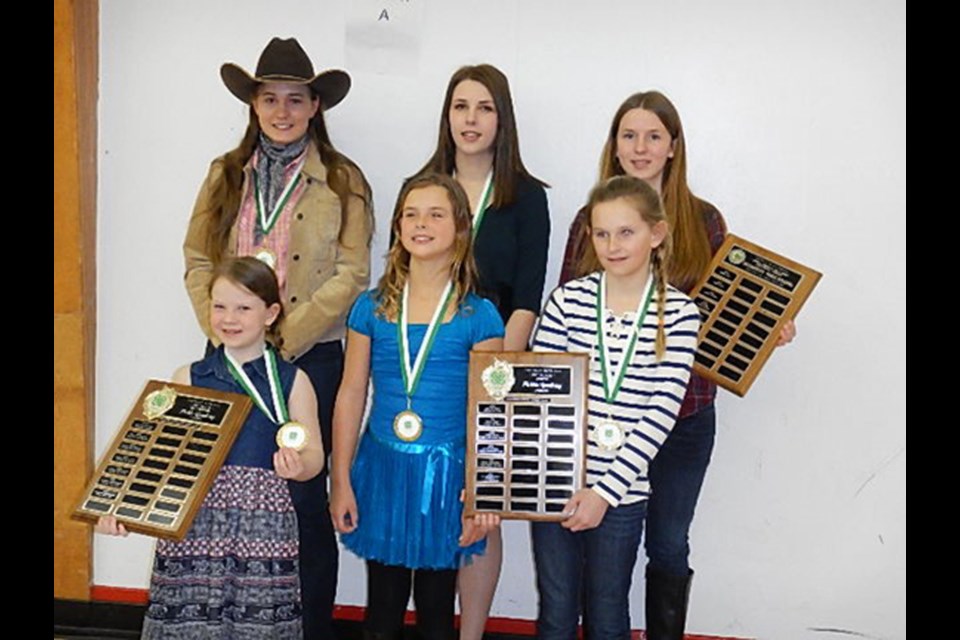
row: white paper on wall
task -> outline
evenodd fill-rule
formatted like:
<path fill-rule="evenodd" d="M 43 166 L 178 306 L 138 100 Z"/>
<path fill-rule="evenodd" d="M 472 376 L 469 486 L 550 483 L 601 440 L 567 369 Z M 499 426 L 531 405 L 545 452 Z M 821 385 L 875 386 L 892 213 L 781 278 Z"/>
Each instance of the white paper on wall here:
<path fill-rule="evenodd" d="M 413 75 L 418 73 L 422 31 L 422 0 L 351 0 L 347 5 L 345 48 L 347 66 L 352 70 L 388 74 Z"/>

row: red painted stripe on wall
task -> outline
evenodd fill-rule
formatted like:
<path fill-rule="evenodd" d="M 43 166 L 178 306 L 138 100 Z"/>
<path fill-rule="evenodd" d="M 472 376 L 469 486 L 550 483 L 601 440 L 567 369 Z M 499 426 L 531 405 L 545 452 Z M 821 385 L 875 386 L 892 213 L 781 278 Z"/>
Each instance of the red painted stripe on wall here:
<path fill-rule="evenodd" d="M 149 591 L 141 589 L 93 585 L 90 589 L 90 600 L 97 601 L 130 604 L 147 605 Z"/>

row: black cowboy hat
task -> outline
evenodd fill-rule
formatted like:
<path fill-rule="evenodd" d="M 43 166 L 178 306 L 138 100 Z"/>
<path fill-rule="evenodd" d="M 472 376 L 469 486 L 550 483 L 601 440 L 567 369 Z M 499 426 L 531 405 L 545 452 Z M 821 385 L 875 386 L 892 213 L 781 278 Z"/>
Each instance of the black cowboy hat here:
<path fill-rule="evenodd" d="M 313 66 L 308 56 L 295 38 L 283 39 L 274 37 L 268 44 L 260 55 L 255 74 L 251 75 L 235 63 L 225 63 L 220 70 L 221 77 L 228 90 L 241 101 L 249 103 L 253 97 L 257 85 L 266 82 L 282 82 L 309 85 L 319 97 L 322 108 L 328 110 L 340 102 L 348 93 L 351 83 L 349 75 L 341 70 L 329 70 L 315 75 Z"/>

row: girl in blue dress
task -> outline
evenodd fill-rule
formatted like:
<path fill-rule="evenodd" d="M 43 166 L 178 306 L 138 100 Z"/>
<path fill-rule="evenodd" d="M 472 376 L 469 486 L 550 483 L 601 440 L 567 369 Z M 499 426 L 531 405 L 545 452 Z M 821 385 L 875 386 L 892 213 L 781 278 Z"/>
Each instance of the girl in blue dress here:
<path fill-rule="evenodd" d="M 471 250 L 472 221 L 468 201 L 461 187 L 449 175 L 429 174 L 410 179 L 399 195 L 392 222 L 393 240 L 386 271 L 377 288 L 360 296 L 349 315 L 345 372 L 335 405 L 331 516 L 345 546 L 368 562 L 368 601 L 364 628 L 368 637 L 389 638 L 401 629 L 413 577 L 418 629 L 425 638 L 452 638 L 457 570 L 464 560 L 483 551 L 483 539 L 494 523 L 461 517 L 461 493 L 463 489 L 469 354 L 471 350 L 501 351 L 505 326 L 494 304 L 472 293 L 475 272 Z M 370 378 L 373 382 L 373 399 L 366 430 L 357 446 Z"/>
<path fill-rule="evenodd" d="M 453 176 L 467 195 L 473 212 L 474 240 L 473 249 L 478 271 L 478 292 L 496 305 L 505 324 L 504 351 L 523 351 L 527 349 L 535 321 L 540 312 L 550 237 L 550 223 L 545 183 L 530 174 L 522 161 L 512 95 L 507 75 L 491 64 L 461 66 L 452 75 L 448 83 L 442 107 L 436 149 L 420 172 L 437 172 Z M 487 536 L 487 550 L 481 558 L 460 570 L 460 640 L 481 640 L 499 579 L 502 559 L 502 537 L 499 529 L 495 529 Z"/>
<path fill-rule="evenodd" d="M 210 325 L 221 346 L 205 359 L 176 370 L 173 382 L 250 395 L 256 401 L 183 541 L 159 540 L 157 547 L 142 638 L 173 640 L 182 638 L 299 640 L 302 635 L 297 518 L 286 481 L 308 481 L 323 469 L 324 456 L 317 417 L 316 395 L 305 373 L 282 359 L 265 341 L 282 316 L 278 282 L 271 268 L 253 257 L 226 260 L 214 270 L 210 290 Z M 281 422 L 297 421 L 304 427 L 306 442 L 301 450 L 277 446 L 276 435 Z M 99 520 L 96 531 L 113 535 L 127 535 L 126 528 L 110 515 Z M 281 389 L 283 401 L 273 400 L 273 387 Z"/>

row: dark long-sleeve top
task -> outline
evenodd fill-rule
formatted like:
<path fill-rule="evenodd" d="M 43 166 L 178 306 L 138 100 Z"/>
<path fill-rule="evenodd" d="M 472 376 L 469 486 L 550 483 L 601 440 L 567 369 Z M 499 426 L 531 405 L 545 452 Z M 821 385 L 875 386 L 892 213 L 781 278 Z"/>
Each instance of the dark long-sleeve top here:
<path fill-rule="evenodd" d="M 474 252 L 479 274 L 479 293 L 493 302 L 497 307 L 505 324 L 514 310 L 525 309 L 539 316 L 543 290 L 550 233 L 550 224 L 546 194 L 543 186 L 533 180 L 521 178 L 517 186 L 517 196 L 514 202 L 501 208 L 488 208 L 474 242 Z"/>

